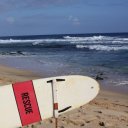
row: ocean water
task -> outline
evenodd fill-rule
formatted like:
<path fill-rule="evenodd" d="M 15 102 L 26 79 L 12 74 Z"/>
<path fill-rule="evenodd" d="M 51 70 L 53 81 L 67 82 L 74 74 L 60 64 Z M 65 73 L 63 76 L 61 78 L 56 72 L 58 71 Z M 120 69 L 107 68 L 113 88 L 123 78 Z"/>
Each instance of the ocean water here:
<path fill-rule="evenodd" d="M 0 64 L 4 64 L 21 69 L 31 70 L 40 74 L 44 77 L 54 76 L 61 75 L 69 75 L 74 74 L 92 76 L 90 77 L 96 78 L 97 76 L 103 78 L 101 81 L 103 85 L 110 86 L 121 86 L 128 89 L 128 33 L 113 33 L 101 34 L 96 33 L 92 34 L 76 34 L 70 35 L 72 34 L 60 35 L 47 35 L 25 36 L 1 37 L 0 38 Z"/>

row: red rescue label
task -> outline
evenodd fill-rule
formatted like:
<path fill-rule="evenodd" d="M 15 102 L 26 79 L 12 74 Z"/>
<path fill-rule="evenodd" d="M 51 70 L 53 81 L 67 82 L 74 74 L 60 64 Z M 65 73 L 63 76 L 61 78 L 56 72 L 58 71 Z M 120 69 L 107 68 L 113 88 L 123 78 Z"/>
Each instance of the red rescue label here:
<path fill-rule="evenodd" d="M 21 120 L 22 124 L 22 126 L 29 125 L 27 124 L 32 124 L 32 123 L 41 121 L 41 118 L 39 110 L 37 101 L 33 85 L 33 82 L 32 81 L 28 81 L 26 82 L 22 82 L 13 84 L 13 88 L 16 101 L 17 105 Z"/>

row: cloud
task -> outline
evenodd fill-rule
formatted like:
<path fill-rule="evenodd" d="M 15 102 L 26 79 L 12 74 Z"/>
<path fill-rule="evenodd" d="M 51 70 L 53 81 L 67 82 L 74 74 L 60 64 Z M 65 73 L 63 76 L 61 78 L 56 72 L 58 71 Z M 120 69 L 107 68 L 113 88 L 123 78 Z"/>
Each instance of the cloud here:
<path fill-rule="evenodd" d="M 85 0 L 84 3 L 85 4 L 89 5 L 90 6 L 127 6 L 128 4 L 128 0 Z"/>
<path fill-rule="evenodd" d="M 34 9 L 46 7 L 51 6 L 63 6 L 72 4 L 76 3 L 76 1 L 80 2 L 77 0 L 0 0 L 0 13 L 3 12 L 9 11 L 17 9 L 22 9 L 20 8 L 25 9 L 30 9 L 30 8 Z"/>
<path fill-rule="evenodd" d="M 73 20 L 73 24 L 76 25 L 80 25 L 80 20 L 78 18 L 74 18 Z"/>
<path fill-rule="evenodd" d="M 80 25 L 80 21 L 79 18 L 75 17 L 71 15 L 68 17 L 68 19 L 72 24 L 78 26 L 76 25 Z"/>
<path fill-rule="evenodd" d="M 8 24 L 13 24 L 15 22 L 15 18 L 13 17 L 7 17 L 6 20 L 6 22 L 10 23 Z"/>
<path fill-rule="evenodd" d="M 41 7 L 54 6 L 68 6 L 76 4 L 76 5 L 81 4 L 87 6 L 87 5 L 92 6 L 103 6 L 107 5 L 124 6 L 128 5 L 128 0 L 0 0 L 0 12 L 8 10 L 16 9 L 21 8 L 37 8 Z"/>

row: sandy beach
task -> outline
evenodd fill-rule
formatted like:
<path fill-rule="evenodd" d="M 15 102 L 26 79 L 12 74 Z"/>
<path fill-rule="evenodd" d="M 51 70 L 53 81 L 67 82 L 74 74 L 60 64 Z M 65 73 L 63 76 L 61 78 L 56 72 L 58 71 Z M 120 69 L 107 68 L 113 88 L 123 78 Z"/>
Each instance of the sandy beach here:
<path fill-rule="evenodd" d="M 99 94 L 98 95 L 94 100 L 87 104 L 77 109 L 70 112 L 64 114 L 59 117 L 58 122 L 58 127 L 61 128 L 128 128 L 128 95 L 114 92 L 108 91 L 101 89 Z M 11 67 L 0 66 L 0 86 L 15 82 L 20 81 L 24 81 L 32 79 L 40 78 L 40 76 L 35 74 L 30 71 L 26 71 L 10 68 Z M 45 120 L 36 124 L 30 126 L 28 127 L 37 128 L 54 128 L 55 126 L 55 120 L 52 118 Z"/>
<path fill-rule="evenodd" d="M 32 73 L 34 72 L 22 70 L 11 68 L 6 66 L 0 65 L 0 85 L 5 85 L 11 83 L 17 82 L 24 81 L 32 79 L 40 78 L 39 75 Z"/>

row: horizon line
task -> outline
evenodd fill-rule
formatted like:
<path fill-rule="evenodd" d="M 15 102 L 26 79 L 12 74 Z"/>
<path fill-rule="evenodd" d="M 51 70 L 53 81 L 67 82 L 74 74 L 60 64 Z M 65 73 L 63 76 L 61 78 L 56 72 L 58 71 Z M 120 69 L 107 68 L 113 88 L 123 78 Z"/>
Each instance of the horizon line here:
<path fill-rule="evenodd" d="M 93 32 L 95 33 L 63 33 L 59 34 L 61 33 L 49 34 L 34 34 L 30 35 L 26 34 L 27 35 L 23 34 L 25 35 L 8 35 L 0 36 L 0 38 L 13 37 L 22 37 L 25 36 L 23 37 L 32 36 L 50 36 L 61 35 L 59 36 L 64 35 L 91 35 L 98 34 L 96 35 L 101 34 L 125 34 L 126 33 L 127 35 L 128 32 L 95 32 L 97 33 Z"/>

